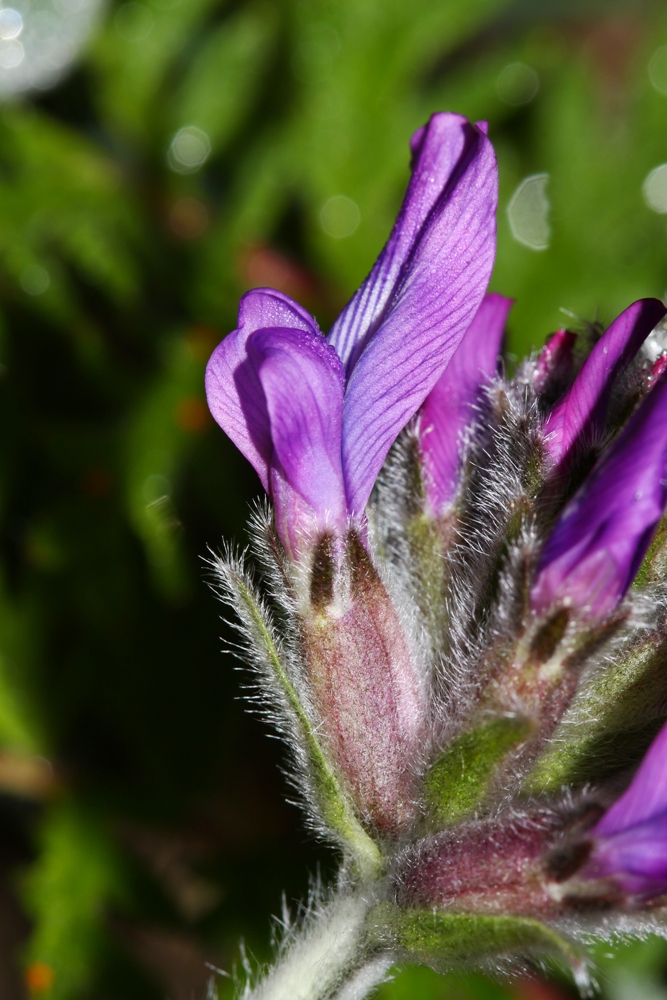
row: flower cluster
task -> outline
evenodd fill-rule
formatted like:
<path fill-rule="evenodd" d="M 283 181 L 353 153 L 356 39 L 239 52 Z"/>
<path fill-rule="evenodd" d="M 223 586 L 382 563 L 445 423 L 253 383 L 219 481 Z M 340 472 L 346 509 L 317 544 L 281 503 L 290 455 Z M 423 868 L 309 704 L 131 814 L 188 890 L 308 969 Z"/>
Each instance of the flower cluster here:
<path fill-rule="evenodd" d="M 238 616 L 263 697 L 293 749 L 296 783 L 315 828 L 343 852 L 338 892 L 310 919 L 253 997 L 363 997 L 397 958 L 435 966 L 511 963 L 524 957 L 558 953 L 586 980 L 580 943 L 591 936 L 667 929 L 660 898 L 667 895 L 667 729 L 661 730 L 667 699 L 663 662 L 667 648 L 666 533 L 660 524 L 667 501 L 667 361 L 662 302 L 645 298 L 626 309 L 607 329 L 560 330 L 508 379 L 498 361 L 511 301 L 487 290 L 494 259 L 498 169 L 485 127 L 452 114 L 436 114 L 412 139 L 412 177 L 396 225 L 374 268 L 325 338 L 308 312 L 278 291 L 253 289 L 241 301 L 238 328 L 221 342 L 208 364 L 206 386 L 212 415 L 256 469 L 272 505 L 254 519 L 254 542 L 267 596 L 261 596 L 239 559 L 216 559 L 217 578 Z"/>

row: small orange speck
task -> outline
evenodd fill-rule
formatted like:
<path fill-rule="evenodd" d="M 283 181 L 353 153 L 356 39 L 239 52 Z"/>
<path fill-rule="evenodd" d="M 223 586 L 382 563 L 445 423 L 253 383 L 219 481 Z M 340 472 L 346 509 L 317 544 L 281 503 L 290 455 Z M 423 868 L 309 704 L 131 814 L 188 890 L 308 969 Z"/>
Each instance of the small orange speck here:
<path fill-rule="evenodd" d="M 27 986 L 31 993 L 43 993 L 51 989 L 53 985 L 55 977 L 54 971 L 51 966 L 42 961 L 37 961 L 30 964 L 26 970 L 25 977 Z"/>
<path fill-rule="evenodd" d="M 180 400 L 176 407 L 174 415 L 176 424 L 184 430 L 190 433 L 198 433 L 205 429 L 209 419 L 208 411 L 203 401 L 195 397 L 190 397 Z"/>

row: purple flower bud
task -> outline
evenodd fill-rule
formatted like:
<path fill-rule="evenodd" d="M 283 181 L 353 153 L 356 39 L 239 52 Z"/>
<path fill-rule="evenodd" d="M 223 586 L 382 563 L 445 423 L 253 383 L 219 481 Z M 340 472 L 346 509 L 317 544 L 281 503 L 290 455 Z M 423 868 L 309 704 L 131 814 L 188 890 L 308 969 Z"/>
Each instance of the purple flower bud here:
<path fill-rule="evenodd" d="M 577 875 L 584 879 L 612 879 L 625 894 L 647 898 L 667 893 L 667 724 L 655 739 L 627 790 L 604 815 L 592 830 L 593 846 L 587 862 Z"/>
<path fill-rule="evenodd" d="M 543 549 L 531 595 L 532 608 L 541 614 L 557 604 L 574 607 L 584 617 L 602 619 L 614 609 L 630 587 L 667 503 L 667 381 L 657 384 L 593 470 L 573 499 L 565 507 Z"/>
<path fill-rule="evenodd" d="M 603 434 L 610 395 L 616 380 L 632 359 L 645 339 L 667 311 L 662 303 L 655 299 L 642 299 L 630 306 L 613 322 L 593 348 L 570 389 L 549 415 L 544 428 L 546 445 L 555 465 L 563 462 L 577 443 L 590 443 L 599 439 Z"/>
<path fill-rule="evenodd" d="M 458 484 L 462 433 L 474 418 L 474 408 L 479 399 L 481 389 L 496 373 L 503 335 L 512 300 L 494 293 L 485 297 L 471 325 L 446 369 L 426 399 L 420 413 L 419 430 L 420 445 L 424 463 L 426 492 L 432 511 L 437 515 L 453 497 Z"/>
<path fill-rule="evenodd" d="M 266 289 L 251 291 L 241 301 L 238 327 L 214 351 L 206 372 L 207 397 L 213 416 L 254 466 L 276 506 L 277 526 L 283 543 L 295 559 L 327 529 L 341 531 L 347 517 L 361 518 L 375 480 L 394 439 L 420 406 L 451 359 L 479 307 L 490 276 L 495 250 L 495 212 L 497 200 L 497 171 L 494 153 L 485 131 L 454 114 L 436 114 L 413 138 L 413 174 L 396 225 L 370 276 L 335 323 L 326 346 L 312 317 L 284 294 Z"/>

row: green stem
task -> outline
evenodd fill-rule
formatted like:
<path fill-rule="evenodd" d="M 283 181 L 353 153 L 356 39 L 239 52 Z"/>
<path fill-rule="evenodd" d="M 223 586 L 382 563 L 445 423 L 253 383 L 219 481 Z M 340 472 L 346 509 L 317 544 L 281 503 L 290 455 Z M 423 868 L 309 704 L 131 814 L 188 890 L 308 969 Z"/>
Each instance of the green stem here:
<path fill-rule="evenodd" d="M 367 915 L 373 903 L 372 893 L 342 891 L 319 911 L 309 916 L 279 959 L 252 991 L 245 991 L 241 1000 L 361 1000 L 385 979 L 386 973 L 395 958 L 388 952 L 379 952 L 370 946 L 364 927 Z"/>

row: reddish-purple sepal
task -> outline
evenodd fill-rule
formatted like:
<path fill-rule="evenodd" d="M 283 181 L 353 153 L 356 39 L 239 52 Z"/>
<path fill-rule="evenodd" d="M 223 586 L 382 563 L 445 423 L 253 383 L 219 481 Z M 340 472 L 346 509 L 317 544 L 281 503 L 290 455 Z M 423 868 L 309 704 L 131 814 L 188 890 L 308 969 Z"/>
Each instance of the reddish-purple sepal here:
<path fill-rule="evenodd" d="M 534 379 L 534 385 L 541 398 L 550 403 L 556 402 L 571 385 L 574 377 L 575 367 L 574 348 L 578 335 L 566 329 L 560 329 L 550 337 L 536 359 Z"/>
<path fill-rule="evenodd" d="M 395 837 L 416 816 L 418 762 L 427 736 L 427 696 L 425 684 L 391 600 L 357 535 L 350 533 L 342 563 L 338 564 L 333 540 L 325 536 L 315 553 L 311 589 L 311 607 L 302 624 L 310 690 L 321 722 L 320 733 L 365 826 L 383 837 Z"/>
<path fill-rule="evenodd" d="M 536 811 L 533 815 L 516 815 L 510 823 L 508 817 L 488 818 L 470 822 L 426 838 L 407 849 L 396 866 L 397 900 L 404 907 L 419 907 L 456 912 L 493 913 L 545 918 L 553 914 L 556 908 L 543 863 L 544 856 L 555 837 L 556 824 L 554 816 Z"/>

